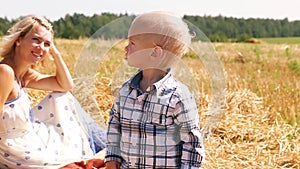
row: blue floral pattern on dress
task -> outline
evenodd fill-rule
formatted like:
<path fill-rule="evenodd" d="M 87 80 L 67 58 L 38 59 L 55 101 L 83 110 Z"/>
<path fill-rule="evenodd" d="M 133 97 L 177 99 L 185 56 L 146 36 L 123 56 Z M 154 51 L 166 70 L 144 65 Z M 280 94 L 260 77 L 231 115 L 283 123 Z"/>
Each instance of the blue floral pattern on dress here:
<path fill-rule="evenodd" d="M 23 88 L 18 98 L 8 102 L 4 106 L 2 115 L 0 119 L 0 140 L 6 140 L 0 142 L 0 163 L 9 168 L 18 168 L 21 166 L 24 168 L 29 168 L 33 167 L 38 168 L 58 168 L 72 162 L 92 158 L 95 152 L 93 148 L 95 143 L 89 138 L 91 137 L 85 129 L 90 130 L 88 126 L 92 120 L 90 116 L 82 109 L 78 109 L 80 106 L 74 97 L 69 93 L 53 92 L 48 95 L 35 107 L 31 108 L 31 103 L 27 94 Z M 105 141 L 106 132 L 102 136 Z M 56 160 L 63 161 L 63 163 L 59 164 L 60 163 Z M 102 131 L 103 129 L 92 129 Z M 104 142 L 102 148 L 105 144 Z"/>

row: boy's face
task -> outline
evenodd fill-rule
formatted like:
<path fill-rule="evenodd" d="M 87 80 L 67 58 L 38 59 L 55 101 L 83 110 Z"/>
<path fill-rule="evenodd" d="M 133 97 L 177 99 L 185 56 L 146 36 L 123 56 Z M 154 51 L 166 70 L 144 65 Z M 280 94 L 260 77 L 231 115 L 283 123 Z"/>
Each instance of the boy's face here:
<path fill-rule="evenodd" d="M 130 66 L 136 67 L 142 69 L 148 68 L 151 67 L 152 64 L 151 55 L 155 46 L 151 41 L 149 38 L 142 34 L 140 35 L 135 35 L 128 38 L 128 44 L 125 48 L 126 54 L 125 53 L 126 58 L 125 58 Z"/>

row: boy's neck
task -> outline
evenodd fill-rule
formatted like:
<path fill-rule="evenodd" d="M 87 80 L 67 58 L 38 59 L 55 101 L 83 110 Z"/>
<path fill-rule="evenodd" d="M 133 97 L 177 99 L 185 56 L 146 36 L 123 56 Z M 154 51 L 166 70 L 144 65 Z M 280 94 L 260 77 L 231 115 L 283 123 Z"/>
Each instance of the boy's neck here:
<path fill-rule="evenodd" d="M 163 78 L 167 73 L 165 71 L 157 69 L 145 69 L 147 70 L 143 70 L 142 73 L 143 74 L 142 78 L 140 82 L 140 86 L 141 90 L 145 92 L 147 89 L 147 88 L 151 86 L 155 83 Z"/>

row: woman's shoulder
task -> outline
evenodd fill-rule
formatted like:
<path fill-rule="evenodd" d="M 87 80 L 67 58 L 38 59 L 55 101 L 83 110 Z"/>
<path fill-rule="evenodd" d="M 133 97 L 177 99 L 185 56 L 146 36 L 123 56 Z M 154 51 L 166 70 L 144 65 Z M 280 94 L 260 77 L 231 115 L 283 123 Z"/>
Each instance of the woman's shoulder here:
<path fill-rule="evenodd" d="M 4 101 L 6 101 L 6 99 L 12 91 L 13 90 L 14 82 L 14 70 L 9 65 L 5 64 L 0 64 L 0 103 L 1 101 L 0 105 Z M 5 100 L 3 100 L 4 98 Z"/>
<path fill-rule="evenodd" d="M 12 67 L 6 64 L 4 64 L 0 63 L 0 76 L 1 80 L 3 78 L 14 78 L 14 71 Z"/>

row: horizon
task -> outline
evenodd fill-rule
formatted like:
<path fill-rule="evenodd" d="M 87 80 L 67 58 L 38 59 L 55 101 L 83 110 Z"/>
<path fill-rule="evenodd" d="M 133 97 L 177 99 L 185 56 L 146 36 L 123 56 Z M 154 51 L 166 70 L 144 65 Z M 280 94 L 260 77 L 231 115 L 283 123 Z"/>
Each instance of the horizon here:
<path fill-rule="evenodd" d="M 55 21 L 66 16 L 67 14 L 72 15 L 75 13 L 83 14 L 86 16 L 91 16 L 95 14 L 109 13 L 116 14 L 125 14 L 125 13 L 137 15 L 145 12 L 157 10 L 162 10 L 174 12 L 181 16 L 185 15 L 206 16 L 218 16 L 248 19 L 250 18 L 259 19 L 267 19 L 282 20 L 286 18 L 290 21 L 300 21 L 300 14 L 297 9 L 300 5 L 300 0 L 288 0 L 284 2 L 269 0 L 255 0 L 243 2 L 238 0 L 229 0 L 225 1 L 211 0 L 207 1 L 199 0 L 163 0 L 165 1 L 155 0 L 150 1 L 144 0 L 134 0 L 120 1 L 116 0 L 104 1 L 99 0 L 75 1 L 70 2 L 58 0 L 53 0 L 45 5 L 43 1 L 35 0 L 24 1 L 14 0 L 5 1 L 5 5 L 0 6 L 0 10 L 1 12 L 0 17 L 10 19 L 8 20 L 16 19 L 23 16 L 30 15 L 38 15 L 46 17 L 51 21 Z"/>
<path fill-rule="evenodd" d="M 269 20 L 267 19 L 274 20 L 283 20 L 287 19 L 289 22 L 300 21 L 300 19 L 296 20 L 291 20 L 287 17 L 283 18 L 271 18 L 253 17 L 242 17 L 230 16 L 226 16 L 221 14 L 215 15 L 205 14 L 201 15 L 197 14 L 183 14 L 180 16 L 191 16 L 208 17 L 216 17 L 220 16 L 226 18 L 242 19 L 246 20 L 251 19 L 256 19 Z M 88 14 L 78 12 L 75 12 L 71 13 L 66 13 L 65 15 L 58 18 L 54 20 L 44 15 L 39 15 L 45 17 L 51 21 L 52 22 L 56 21 L 60 19 L 64 19 L 67 15 L 73 16 L 76 14 L 82 14 L 87 17 L 91 17 L 94 15 L 102 15 L 106 13 L 110 14 L 119 15 L 126 15 L 124 14 L 131 15 L 139 15 L 135 13 L 121 13 L 123 12 L 118 13 L 114 12 L 106 12 L 90 14 L 86 15 Z M 9 20 L 10 21 L 20 19 L 18 18 L 23 17 L 29 15 L 38 15 L 36 14 L 25 14 L 27 15 L 22 15 L 12 18 L 5 16 L 0 17 L 1 18 L 5 18 Z"/>

